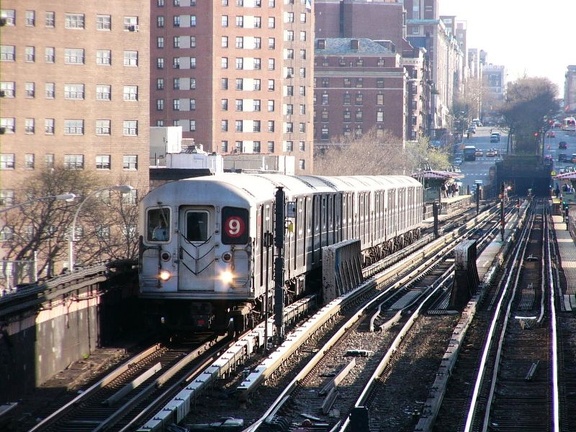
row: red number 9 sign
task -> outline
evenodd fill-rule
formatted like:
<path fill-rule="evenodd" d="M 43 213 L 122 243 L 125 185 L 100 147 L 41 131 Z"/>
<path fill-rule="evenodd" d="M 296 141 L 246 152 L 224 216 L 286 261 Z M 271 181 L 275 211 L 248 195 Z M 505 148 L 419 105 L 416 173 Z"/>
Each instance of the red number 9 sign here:
<path fill-rule="evenodd" d="M 233 216 L 228 218 L 225 222 L 224 227 L 226 233 L 229 237 L 236 238 L 242 236 L 245 231 L 245 222 L 240 218 L 236 216 Z"/>
<path fill-rule="evenodd" d="M 222 210 L 222 244 L 244 244 L 249 241 L 248 230 L 248 211 L 247 209 L 232 207 L 224 207 Z"/>

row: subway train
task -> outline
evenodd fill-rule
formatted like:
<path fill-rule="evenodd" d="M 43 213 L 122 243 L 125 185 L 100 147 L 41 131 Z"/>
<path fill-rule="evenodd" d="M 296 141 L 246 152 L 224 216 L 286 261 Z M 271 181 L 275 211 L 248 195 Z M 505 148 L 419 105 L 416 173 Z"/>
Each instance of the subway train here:
<path fill-rule="evenodd" d="M 284 258 L 284 304 L 288 304 L 305 294 L 321 288 L 322 248 L 351 239 L 360 240 L 363 263 L 369 264 L 405 246 L 419 237 L 423 213 L 423 194 L 421 182 L 407 176 L 298 176 L 275 174 L 224 173 L 169 182 L 150 191 L 141 201 L 139 215 L 140 248 L 139 253 L 139 296 L 146 315 L 152 324 L 168 332 L 193 332 L 228 329 L 233 325 L 236 331 L 249 328 L 263 316 L 267 296 L 269 310 L 273 311 L 274 285 L 274 258 L 281 252 Z M 284 221 L 275 226 L 277 194 L 280 189 L 285 203 Z M 284 231 L 284 242 L 279 246 L 274 234 Z"/>

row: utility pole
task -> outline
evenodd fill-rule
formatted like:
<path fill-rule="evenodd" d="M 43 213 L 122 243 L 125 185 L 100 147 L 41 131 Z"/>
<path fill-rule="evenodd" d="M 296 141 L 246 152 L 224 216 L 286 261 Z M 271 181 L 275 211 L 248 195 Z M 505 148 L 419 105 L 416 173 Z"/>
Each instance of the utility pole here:
<path fill-rule="evenodd" d="M 274 309 L 275 317 L 275 325 L 277 330 L 278 342 L 282 341 L 284 337 L 283 308 L 284 292 L 284 250 L 285 228 L 285 194 L 282 187 L 278 187 L 275 196 L 275 233 L 274 244 L 276 248 L 276 256 L 274 262 L 275 299 Z"/>
<path fill-rule="evenodd" d="M 505 223 L 504 210 L 505 190 L 505 184 L 503 181 L 501 185 L 500 202 L 500 214 L 501 234 L 501 241 L 504 242 L 504 229 Z"/>

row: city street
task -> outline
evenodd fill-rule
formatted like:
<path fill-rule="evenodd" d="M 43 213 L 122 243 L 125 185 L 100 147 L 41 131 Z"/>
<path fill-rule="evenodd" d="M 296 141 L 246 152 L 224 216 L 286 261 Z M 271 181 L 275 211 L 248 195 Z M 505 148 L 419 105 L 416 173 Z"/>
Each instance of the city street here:
<path fill-rule="evenodd" d="M 482 151 L 483 156 L 478 156 L 475 161 L 465 161 L 459 166 L 464 177 L 461 181 L 465 191 L 469 187 L 471 192 L 475 189 L 477 180 L 481 180 L 484 184 L 488 181 L 490 168 L 494 166 L 506 152 L 508 137 L 505 131 L 500 130 L 496 127 L 478 127 L 475 134 L 470 134 L 470 138 L 465 138 L 461 144 L 458 152 L 461 152 L 464 146 L 471 145 Z M 544 155 L 552 158 L 554 165 L 554 170 L 553 175 L 572 169 L 576 170 L 576 163 L 571 162 L 572 155 L 576 153 L 576 134 L 572 133 L 570 134 L 557 128 L 555 128 L 553 137 L 546 136 L 545 139 Z M 490 136 L 492 132 L 500 132 L 501 138 L 499 143 L 490 143 Z M 497 156 L 488 156 L 487 153 L 490 149 L 495 149 L 499 152 Z M 567 162 L 559 162 L 558 159 L 559 154 L 566 154 Z M 567 143 L 566 149 L 559 149 L 559 143 L 563 141 Z"/>

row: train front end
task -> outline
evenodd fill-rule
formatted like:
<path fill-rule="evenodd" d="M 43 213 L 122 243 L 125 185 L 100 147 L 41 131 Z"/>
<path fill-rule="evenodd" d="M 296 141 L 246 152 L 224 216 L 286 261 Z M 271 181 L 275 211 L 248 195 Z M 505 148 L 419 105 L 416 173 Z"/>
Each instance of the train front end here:
<path fill-rule="evenodd" d="M 140 214 L 140 264 L 139 269 L 140 297 L 144 302 L 146 313 L 152 322 L 170 332 L 195 332 L 210 329 L 230 329 L 230 325 L 243 326 L 242 319 L 247 314 L 254 297 L 252 285 L 252 265 L 251 206 L 249 201 L 230 186 L 216 181 L 191 179 L 167 184 L 152 191 L 143 199 Z"/>

